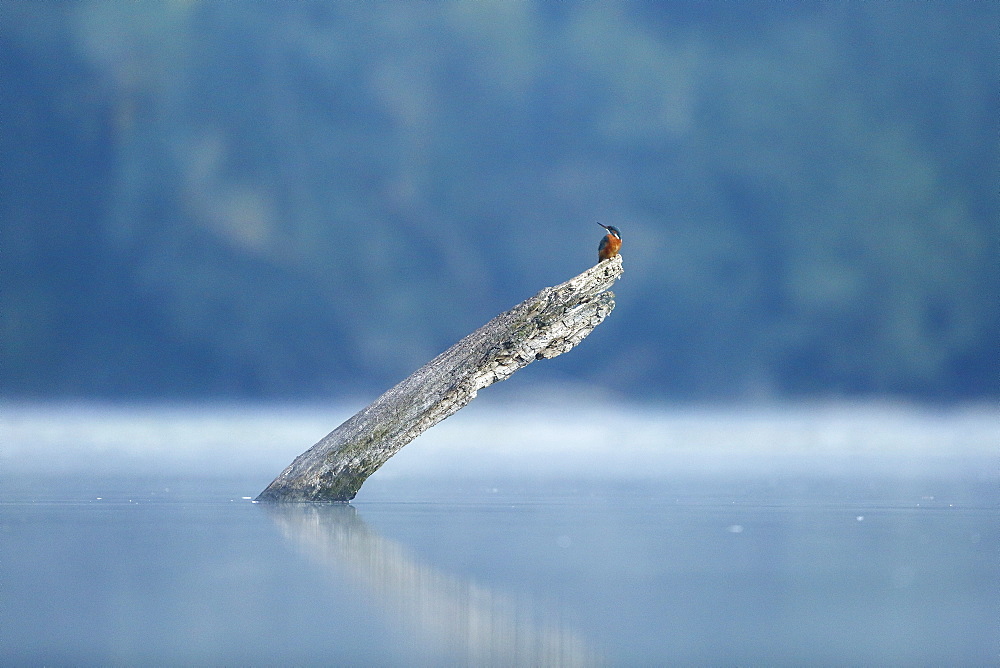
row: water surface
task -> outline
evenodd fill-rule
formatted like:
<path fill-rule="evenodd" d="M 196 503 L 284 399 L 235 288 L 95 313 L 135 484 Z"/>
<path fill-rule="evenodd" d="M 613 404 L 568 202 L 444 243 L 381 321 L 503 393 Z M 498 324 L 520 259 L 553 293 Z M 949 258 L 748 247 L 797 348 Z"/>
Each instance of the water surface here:
<path fill-rule="evenodd" d="M 602 444 L 602 432 L 544 419 L 515 427 L 488 410 L 428 432 L 367 482 L 353 505 L 261 505 L 250 501 L 286 463 L 332 427 L 323 409 L 185 409 L 16 406 L 4 412 L 0 488 L 0 660 L 5 664 L 196 664 L 487 665 L 785 664 L 986 665 L 1000 662 L 1000 475 L 995 423 L 989 414 L 892 411 L 652 413 L 622 416 L 633 429 Z M 69 465 L 45 466 L 63 452 Z"/>

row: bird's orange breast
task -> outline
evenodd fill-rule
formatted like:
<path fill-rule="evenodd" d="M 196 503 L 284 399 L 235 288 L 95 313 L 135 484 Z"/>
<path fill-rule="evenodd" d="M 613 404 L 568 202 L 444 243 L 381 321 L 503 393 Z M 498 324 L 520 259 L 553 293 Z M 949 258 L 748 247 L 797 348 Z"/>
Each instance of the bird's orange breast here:
<path fill-rule="evenodd" d="M 621 240 L 613 235 L 609 234 L 602 238 L 599 247 L 599 262 L 616 256 L 621 248 Z"/>

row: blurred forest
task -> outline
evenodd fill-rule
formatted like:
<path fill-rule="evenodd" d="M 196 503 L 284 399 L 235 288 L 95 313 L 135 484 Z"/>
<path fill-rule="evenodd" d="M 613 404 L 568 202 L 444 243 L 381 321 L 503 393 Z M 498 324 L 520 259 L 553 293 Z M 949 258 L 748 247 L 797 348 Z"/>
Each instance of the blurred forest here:
<path fill-rule="evenodd" d="M 625 270 L 613 316 L 573 353 L 532 367 L 510 382 L 571 382 L 619 397 L 679 400 L 889 396 L 948 401 L 1000 397 L 1000 3 L 638 2 L 247 3 L 191 2 L 0 2 L 0 397 L 310 397 L 378 393 L 502 310 L 592 265 L 603 222 L 622 229 Z"/>

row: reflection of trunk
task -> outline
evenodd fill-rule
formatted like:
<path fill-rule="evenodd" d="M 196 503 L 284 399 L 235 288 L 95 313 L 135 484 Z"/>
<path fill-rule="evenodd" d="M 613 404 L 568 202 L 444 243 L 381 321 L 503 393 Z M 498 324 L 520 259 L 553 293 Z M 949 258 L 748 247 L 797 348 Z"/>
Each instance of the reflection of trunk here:
<path fill-rule="evenodd" d="M 554 620 L 536 619 L 529 606 L 518 607 L 514 601 L 475 584 L 447 575 L 417 561 L 400 545 L 382 537 L 370 529 L 350 505 L 284 504 L 267 508 L 287 538 L 297 543 L 306 556 L 328 569 L 361 585 L 374 602 L 415 635 L 418 645 L 411 651 L 416 662 L 423 656 L 429 664 L 556 666 L 576 666 L 597 664 L 596 656 L 579 636 Z"/>
<path fill-rule="evenodd" d="M 551 358 L 570 350 L 591 332 L 614 308 L 614 294 L 608 290 L 622 274 L 621 256 L 600 263 L 564 284 L 543 289 L 540 293 L 501 314 L 413 373 L 296 459 L 259 496 L 258 501 L 350 501 L 366 479 L 402 447 L 430 427 L 464 407 L 483 388 L 507 377 L 536 359 Z"/>

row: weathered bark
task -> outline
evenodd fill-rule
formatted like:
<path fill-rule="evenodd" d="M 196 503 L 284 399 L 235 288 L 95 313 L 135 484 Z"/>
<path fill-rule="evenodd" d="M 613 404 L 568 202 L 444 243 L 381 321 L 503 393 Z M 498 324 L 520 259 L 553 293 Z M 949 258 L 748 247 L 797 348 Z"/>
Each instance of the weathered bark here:
<path fill-rule="evenodd" d="M 550 287 L 495 318 L 432 360 L 352 417 L 296 459 L 257 497 L 257 501 L 304 502 L 347 502 L 354 498 L 364 481 L 401 448 L 425 430 L 461 409 L 474 398 L 479 390 L 505 378 L 537 359 L 551 358 L 570 350 L 587 336 L 614 308 L 614 294 L 608 290 L 622 274 L 621 256 L 600 263 L 561 285 Z"/>

